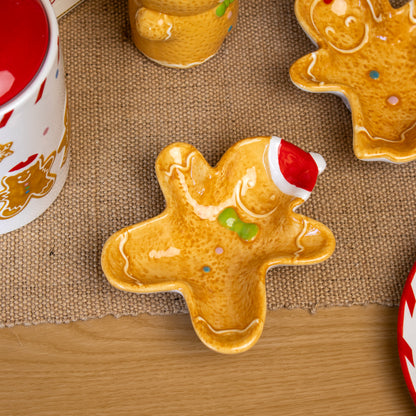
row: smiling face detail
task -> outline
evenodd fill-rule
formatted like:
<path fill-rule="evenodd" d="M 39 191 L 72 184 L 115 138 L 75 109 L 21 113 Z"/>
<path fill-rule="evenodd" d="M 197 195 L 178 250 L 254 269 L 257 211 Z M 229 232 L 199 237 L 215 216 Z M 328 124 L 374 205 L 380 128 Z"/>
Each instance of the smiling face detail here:
<path fill-rule="evenodd" d="M 416 21 L 414 0 L 399 9 L 393 9 L 388 0 L 296 0 L 296 13 L 301 26 L 319 46 L 318 50 L 298 60 L 290 70 L 292 81 L 302 89 L 315 92 L 337 92 L 346 96 L 351 107 L 354 131 L 354 152 L 358 158 L 367 160 L 374 159 L 388 160 L 394 162 L 405 162 L 416 159 L 416 68 L 415 63 Z"/>
<path fill-rule="evenodd" d="M 33 155 L 29 157 L 27 161 L 20 163 L 10 170 L 11 175 L 2 178 L 1 183 L 3 188 L 0 192 L 0 219 L 7 219 L 13 217 L 22 211 L 28 204 L 32 198 L 41 198 L 48 194 L 55 182 L 56 175 L 50 172 L 52 166 L 55 159 L 55 151 L 45 161 L 43 156 Z"/>
<path fill-rule="evenodd" d="M 108 281 L 118 289 L 141 293 L 175 290 L 181 292 L 185 297 L 194 327 L 199 337 L 209 347 L 222 353 L 237 353 L 248 349 L 257 341 L 262 331 L 266 312 L 265 273 L 270 266 L 281 264 L 312 264 L 326 259 L 334 249 L 335 243 L 331 231 L 320 223 L 292 211 L 304 201 L 296 193 L 304 183 L 305 171 L 315 164 L 312 174 L 306 173 L 309 192 L 315 183 L 319 170 L 313 157 L 297 148 L 292 163 L 285 167 L 279 161 L 285 159 L 288 143 L 278 138 L 260 137 L 241 141 L 228 150 L 216 167 L 212 168 L 195 148 L 187 144 L 173 144 L 162 151 L 156 162 L 157 176 L 166 200 L 166 209 L 159 216 L 124 229 L 113 235 L 106 243 L 102 253 L 102 266 Z M 281 191 L 279 179 L 273 180 L 271 173 L 271 164 L 285 176 L 284 180 L 292 186 L 289 195 Z"/>

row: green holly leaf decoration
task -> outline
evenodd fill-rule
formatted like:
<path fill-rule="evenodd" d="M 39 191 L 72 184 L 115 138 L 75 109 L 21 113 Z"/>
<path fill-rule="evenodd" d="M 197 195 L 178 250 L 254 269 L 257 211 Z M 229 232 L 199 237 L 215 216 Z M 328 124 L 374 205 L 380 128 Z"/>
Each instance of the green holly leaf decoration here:
<path fill-rule="evenodd" d="M 235 1 L 233 0 L 225 0 L 217 7 L 216 11 L 216 15 L 219 17 L 225 16 L 224 15 L 229 5 Z"/>

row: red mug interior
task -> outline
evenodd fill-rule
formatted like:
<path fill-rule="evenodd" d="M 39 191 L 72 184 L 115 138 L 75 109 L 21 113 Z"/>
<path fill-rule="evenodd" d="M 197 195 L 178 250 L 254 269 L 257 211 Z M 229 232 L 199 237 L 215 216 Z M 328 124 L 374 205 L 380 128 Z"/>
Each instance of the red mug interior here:
<path fill-rule="evenodd" d="M 23 91 L 35 76 L 40 69 L 45 58 L 48 47 L 49 39 L 49 27 L 46 12 L 40 0 L 0 0 L 0 106 L 6 103 Z"/>

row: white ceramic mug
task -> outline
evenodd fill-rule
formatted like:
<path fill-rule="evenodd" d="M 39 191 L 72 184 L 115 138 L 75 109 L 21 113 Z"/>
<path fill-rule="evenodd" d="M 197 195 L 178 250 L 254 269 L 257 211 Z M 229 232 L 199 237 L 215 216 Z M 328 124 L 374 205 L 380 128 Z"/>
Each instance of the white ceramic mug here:
<path fill-rule="evenodd" d="M 60 51 L 57 20 L 49 0 L 0 0 L 0 195 L 0 234 L 6 233 L 25 225 L 39 216 L 52 204 L 64 185 L 69 167 L 69 140 L 67 102 L 62 55 Z"/>

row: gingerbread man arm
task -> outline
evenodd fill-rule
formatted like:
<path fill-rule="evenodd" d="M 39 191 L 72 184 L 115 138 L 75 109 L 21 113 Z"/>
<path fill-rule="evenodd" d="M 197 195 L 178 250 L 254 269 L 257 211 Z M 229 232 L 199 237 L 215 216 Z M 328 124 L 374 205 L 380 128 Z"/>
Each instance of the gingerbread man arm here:
<path fill-rule="evenodd" d="M 136 28 L 140 36 L 152 41 L 164 41 L 168 40 L 172 38 L 173 23 L 172 19 L 169 15 L 151 10 L 143 7 L 137 11 L 135 20 Z"/>
<path fill-rule="evenodd" d="M 262 224 L 261 220 L 259 221 L 260 233 L 262 236 L 264 246 L 273 248 L 263 253 L 265 268 L 281 265 L 302 265 L 315 264 L 324 261 L 330 257 L 334 251 L 336 245 L 335 238 L 330 229 L 323 224 L 315 220 L 292 211 L 304 201 L 297 199 L 293 203 L 289 210 L 290 214 L 283 221 L 280 217 L 279 213 L 274 213 L 273 219 L 266 224 Z M 266 235 L 264 230 L 268 230 Z"/>
<path fill-rule="evenodd" d="M 120 290 L 143 293 L 171 290 L 181 290 L 181 285 L 173 282 L 178 274 L 178 268 L 172 265 L 181 263 L 177 259 L 181 253 L 181 249 L 174 240 L 175 233 L 171 226 L 171 220 L 165 212 L 158 216 L 141 223 L 124 228 L 109 238 L 103 248 L 101 264 L 107 278 L 112 285 Z"/>
<path fill-rule="evenodd" d="M 166 200 L 167 206 L 174 206 L 186 202 L 188 206 L 190 200 L 197 200 L 200 196 L 201 191 L 204 183 L 213 173 L 213 169 L 206 161 L 199 151 L 191 145 L 183 143 L 175 143 L 165 148 L 160 154 L 156 161 L 156 171 L 159 183 Z"/>
<path fill-rule="evenodd" d="M 317 72 L 317 68 L 330 68 L 331 57 L 327 50 L 320 49 L 320 50 L 311 53 L 297 60 L 290 68 L 290 75 L 292 82 L 302 89 L 312 92 L 333 92 L 335 88 L 339 91 L 340 87 L 339 84 L 323 82 L 322 75 Z M 343 93 L 348 94 L 349 90 L 345 87 Z M 328 76 L 325 73 L 325 78 Z"/>
<path fill-rule="evenodd" d="M 296 265 L 300 265 L 315 264 L 323 261 L 330 257 L 334 251 L 336 245 L 334 236 L 330 229 L 320 222 L 299 214 L 295 214 L 296 219 L 301 222 L 302 226 L 301 230 L 296 240 L 296 244 L 298 245 L 298 250 L 292 256 L 291 264 Z"/>

